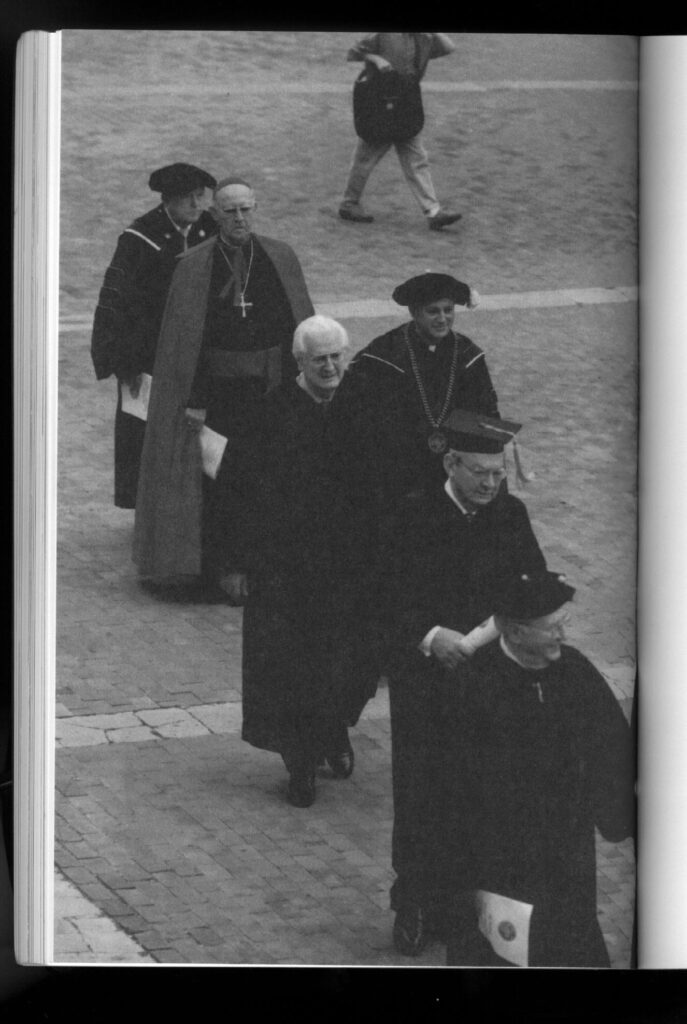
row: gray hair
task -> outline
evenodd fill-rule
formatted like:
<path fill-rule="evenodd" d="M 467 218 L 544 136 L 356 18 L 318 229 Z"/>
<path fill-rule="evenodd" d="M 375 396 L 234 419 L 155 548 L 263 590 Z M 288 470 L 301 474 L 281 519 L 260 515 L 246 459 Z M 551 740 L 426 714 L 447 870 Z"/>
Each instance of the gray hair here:
<path fill-rule="evenodd" d="M 316 314 L 302 321 L 297 327 L 294 333 L 292 349 L 293 355 L 297 357 L 306 353 L 306 341 L 330 341 L 339 343 L 342 349 L 348 348 L 350 343 L 348 335 L 344 327 L 337 321 L 332 318 L 320 314 Z"/>

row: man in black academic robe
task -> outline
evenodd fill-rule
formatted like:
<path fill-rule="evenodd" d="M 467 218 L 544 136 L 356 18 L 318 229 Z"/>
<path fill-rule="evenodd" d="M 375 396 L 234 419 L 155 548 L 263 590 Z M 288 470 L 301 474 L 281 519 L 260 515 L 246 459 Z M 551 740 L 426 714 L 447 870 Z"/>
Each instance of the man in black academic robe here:
<path fill-rule="evenodd" d="M 501 636 L 477 652 L 461 679 L 459 698 L 448 726 L 448 776 L 441 862 L 447 873 L 448 903 L 452 910 L 446 963 L 465 966 L 510 966 L 609 967 L 609 959 L 597 918 L 595 828 L 609 841 L 621 841 L 633 832 L 635 759 L 631 732 L 620 706 L 603 677 L 579 651 L 563 643 L 568 603 L 575 591 L 552 573 L 507 577 L 493 606 Z"/>
<path fill-rule="evenodd" d="M 448 274 L 425 273 L 408 280 L 394 290 L 392 298 L 400 305 L 408 307 L 412 320 L 374 339 L 356 355 L 342 383 L 342 427 L 347 439 L 347 470 L 350 482 L 358 492 L 358 500 L 369 507 L 371 523 L 392 502 L 413 490 L 444 482 L 443 459 L 446 448 L 443 424 L 454 409 L 470 410 L 492 416 L 498 416 L 497 398 L 482 350 L 468 338 L 453 329 L 456 306 L 471 308 L 478 302 L 475 291 Z"/>
<path fill-rule="evenodd" d="M 173 278 L 163 320 L 154 372 L 138 495 L 134 539 L 134 557 L 141 575 L 157 582 L 200 582 L 209 596 L 215 596 L 222 576 L 233 568 L 227 563 L 223 517 L 235 483 L 231 471 L 216 477 L 203 472 L 203 448 L 210 430 L 226 441 L 222 464 L 229 465 L 252 436 L 257 403 L 270 387 L 297 374 L 291 351 L 293 329 L 313 311 L 298 258 L 288 244 L 252 232 L 252 220 L 256 204 L 252 188 L 242 180 L 230 178 L 220 181 L 214 195 L 212 212 L 220 227 L 220 235 L 182 256 Z"/>
<path fill-rule="evenodd" d="M 231 583 L 246 592 L 243 626 L 243 739 L 255 747 L 281 753 L 290 775 L 288 798 L 295 806 L 309 806 L 315 798 L 315 771 L 325 759 L 336 776 L 347 777 L 353 769 L 353 754 L 347 728 L 355 724 L 366 701 L 375 693 L 378 671 L 366 641 L 368 623 L 364 560 L 356 539 L 357 510 L 341 478 L 337 456 L 338 434 L 334 428 L 338 386 L 348 358 L 348 339 L 342 327 L 328 317 L 314 316 L 303 321 L 295 333 L 294 349 L 301 371 L 297 379 L 282 383 L 261 400 L 252 444 L 243 449 L 249 464 L 240 469 L 242 497 L 233 503 L 225 521 L 233 565 L 242 571 Z"/>
<path fill-rule="evenodd" d="M 180 254 L 217 233 L 217 224 L 204 207 L 206 188 L 215 188 L 216 180 L 204 171 L 191 165 L 178 163 L 156 170 L 149 178 L 150 189 L 161 193 L 161 204 L 132 222 L 119 237 L 115 253 L 107 270 L 95 313 L 91 343 L 91 354 L 98 381 L 115 374 L 118 387 L 114 443 L 114 504 L 123 508 L 134 508 L 146 421 L 122 410 L 122 384 L 128 385 L 134 393 L 141 386 L 141 374 L 152 374 L 158 337 L 168 289 Z"/>
<path fill-rule="evenodd" d="M 446 484 L 407 497 L 385 523 L 386 536 L 380 560 L 383 567 L 380 603 L 387 617 L 383 627 L 389 646 L 386 674 L 389 679 L 394 809 L 392 864 L 397 876 L 391 891 L 391 904 L 396 913 L 393 938 L 399 951 L 412 956 L 419 954 L 432 934 L 441 935 L 445 926 L 446 888 L 437 860 L 440 848 L 446 746 L 444 728 L 463 663 L 472 651 L 473 631 L 491 617 L 495 588 L 504 571 L 527 572 L 545 568 L 545 561 L 533 532 L 525 505 L 501 486 L 505 477 L 503 449 L 520 425 L 456 410 L 447 418 L 444 428 L 449 449 L 444 458 Z M 495 634 L 487 627 L 477 643 Z"/>

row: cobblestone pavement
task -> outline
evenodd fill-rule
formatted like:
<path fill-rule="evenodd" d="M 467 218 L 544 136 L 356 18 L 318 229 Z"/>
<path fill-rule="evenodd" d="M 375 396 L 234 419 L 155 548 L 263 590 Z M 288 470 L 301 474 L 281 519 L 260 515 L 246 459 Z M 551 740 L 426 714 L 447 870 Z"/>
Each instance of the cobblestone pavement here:
<path fill-rule="evenodd" d="M 632 89 L 610 87 L 635 78 L 631 40 L 564 37 L 534 51 L 526 38 L 475 37 L 460 61 L 449 58 L 430 67 L 427 140 L 438 185 L 466 211 L 461 227 L 433 238 L 422 223 L 391 155 L 371 181 L 369 202 L 379 220 L 368 228 L 339 223 L 335 210 L 352 140 L 348 104 L 341 88 L 353 75 L 338 61 L 354 35 L 314 34 L 317 65 L 302 77 L 299 33 L 175 34 L 175 41 L 139 32 L 78 34 L 64 38 L 64 75 L 58 522 L 55 960 L 60 961 L 409 965 L 391 949 L 389 904 L 391 807 L 388 712 L 383 684 L 355 730 L 356 772 L 346 783 L 321 775 L 315 806 L 297 811 L 284 801 L 285 775 L 279 758 L 250 748 L 239 738 L 241 611 L 221 606 L 162 603 L 139 588 L 130 559 L 132 513 L 111 506 L 113 383 L 94 383 L 88 353 L 90 318 L 118 229 L 151 203 L 143 185 L 151 167 L 185 158 L 214 170 L 255 168 L 263 230 L 295 244 L 318 309 L 337 309 L 357 348 L 399 321 L 384 303 L 397 281 L 427 267 L 451 270 L 475 285 L 486 299 L 476 313 L 462 314 L 458 327 L 485 348 L 504 414 L 524 422 L 522 452 L 537 476 L 524 495 L 549 563 L 578 587 L 574 642 L 599 666 L 628 712 L 634 684 L 636 306 L 630 292 L 592 302 L 589 289 L 620 289 L 635 283 L 633 97 Z M 635 874 L 632 843 L 599 844 L 599 912 L 614 967 L 628 966 Z M 326 81 L 337 88 L 292 93 L 285 85 Z M 434 945 L 414 964 L 440 965 L 445 951 Z M 225 98 L 211 91 L 221 68 L 227 82 Z M 138 70 L 139 99 L 130 92 L 133 66 Z M 565 88 L 559 82 L 574 79 L 585 88 Z"/>

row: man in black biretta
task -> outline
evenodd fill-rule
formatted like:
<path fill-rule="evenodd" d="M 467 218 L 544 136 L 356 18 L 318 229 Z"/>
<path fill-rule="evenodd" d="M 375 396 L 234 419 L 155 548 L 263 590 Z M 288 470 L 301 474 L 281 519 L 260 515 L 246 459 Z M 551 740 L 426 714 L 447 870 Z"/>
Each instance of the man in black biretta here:
<path fill-rule="evenodd" d="M 446 963 L 467 966 L 610 967 L 610 962 L 597 917 L 595 829 L 613 843 L 632 834 L 634 769 L 631 733 L 624 714 L 604 678 L 578 650 L 564 643 L 574 589 L 552 571 L 505 574 L 491 602 L 499 637 L 477 651 L 466 673 L 451 724 L 440 861 L 447 873 L 447 900 L 451 909 Z"/>
<path fill-rule="evenodd" d="M 361 537 L 370 539 L 371 558 L 376 550 L 377 523 L 407 493 L 442 484 L 445 477 L 442 460 L 447 448 L 445 425 L 448 416 L 457 408 L 498 416 L 497 398 L 482 349 L 454 328 L 456 308 L 471 309 L 478 303 L 475 291 L 467 284 L 447 273 L 425 273 L 410 278 L 392 292 L 395 302 L 409 309 L 410 319 L 373 340 L 355 356 L 342 383 L 337 418 L 342 439 L 340 459 L 342 469 L 365 517 Z"/>
<path fill-rule="evenodd" d="M 392 865 L 397 876 L 391 891 L 391 906 L 395 911 L 394 940 L 397 950 L 412 957 L 420 953 L 431 938 L 445 937 L 448 890 L 438 859 L 443 826 L 443 794 L 447 781 L 445 758 L 452 737 L 446 734 L 446 721 L 467 662 L 476 647 L 497 635 L 491 617 L 500 581 L 505 574 L 540 572 L 546 565 L 523 502 L 501 486 L 506 476 L 504 448 L 520 429 L 520 424 L 466 410 L 453 410 L 441 425 L 446 449 L 441 459 L 444 481 L 405 496 L 385 521 L 381 544 L 382 583 L 379 603 L 385 617 L 381 630 L 387 642 L 386 673 L 389 681 L 394 809 Z"/>
<path fill-rule="evenodd" d="M 122 410 L 122 385 L 137 396 L 142 382 L 142 374 L 152 374 L 164 306 L 178 255 L 217 233 L 217 225 L 206 208 L 209 200 L 205 190 L 215 188 L 215 178 L 201 168 L 185 163 L 175 163 L 153 171 L 149 179 L 150 190 L 160 193 L 160 204 L 138 218 L 120 235 L 114 255 L 106 272 L 95 313 L 91 343 L 91 354 L 98 381 L 114 375 L 119 386 L 115 423 L 114 456 L 115 461 L 114 504 L 123 508 L 135 508 L 141 455 L 146 425 L 144 420 Z"/>

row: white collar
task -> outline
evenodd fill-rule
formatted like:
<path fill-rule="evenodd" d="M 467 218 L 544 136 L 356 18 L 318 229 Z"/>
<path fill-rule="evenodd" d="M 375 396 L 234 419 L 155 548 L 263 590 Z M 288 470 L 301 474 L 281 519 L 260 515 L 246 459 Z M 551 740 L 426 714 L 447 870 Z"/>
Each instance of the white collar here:
<path fill-rule="evenodd" d="M 444 485 L 444 489 L 448 496 L 464 515 L 470 517 L 475 514 L 475 510 L 471 512 L 464 507 L 456 496 L 451 486 L 449 478 L 447 479 Z"/>

